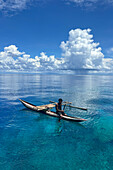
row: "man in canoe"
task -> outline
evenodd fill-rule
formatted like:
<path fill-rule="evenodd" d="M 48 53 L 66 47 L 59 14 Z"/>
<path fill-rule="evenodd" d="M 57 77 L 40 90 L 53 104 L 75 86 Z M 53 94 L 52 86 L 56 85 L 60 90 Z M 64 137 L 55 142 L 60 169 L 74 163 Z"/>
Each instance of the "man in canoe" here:
<path fill-rule="evenodd" d="M 62 110 L 62 101 L 64 101 L 60 98 L 58 101 L 58 102 L 55 107 L 56 109 L 56 113 L 60 116 L 58 117 L 62 117 L 62 115 L 66 115 L 64 112 L 64 110 Z"/>

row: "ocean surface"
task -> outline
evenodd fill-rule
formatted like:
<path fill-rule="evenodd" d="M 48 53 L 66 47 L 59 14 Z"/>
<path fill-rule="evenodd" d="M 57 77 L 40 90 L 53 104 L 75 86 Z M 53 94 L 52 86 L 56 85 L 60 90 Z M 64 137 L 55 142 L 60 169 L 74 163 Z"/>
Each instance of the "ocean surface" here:
<path fill-rule="evenodd" d="M 0 74 L 0 170 L 72 170 L 113 170 L 113 76 L 95 75 L 50 75 L 28 74 Z M 73 105 L 76 106 L 88 108 L 88 111 L 85 111 L 73 108 L 66 108 L 65 112 L 70 115 L 87 119 L 86 122 L 79 123 L 62 120 L 59 122 L 57 118 L 52 117 L 26 109 L 20 102 L 19 98 L 37 105 L 47 104 L 50 100 L 57 101 L 59 97 L 66 101 L 73 102 Z"/>

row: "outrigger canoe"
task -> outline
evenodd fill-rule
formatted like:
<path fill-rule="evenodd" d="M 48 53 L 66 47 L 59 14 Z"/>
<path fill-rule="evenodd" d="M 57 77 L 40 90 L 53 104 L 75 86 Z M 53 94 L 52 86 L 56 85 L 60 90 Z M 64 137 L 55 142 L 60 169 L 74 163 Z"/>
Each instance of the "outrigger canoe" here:
<path fill-rule="evenodd" d="M 56 106 L 54 104 L 50 104 L 39 106 L 37 106 L 23 100 L 19 99 L 24 106 L 29 109 L 33 110 L 37 112 L 41 112 L 47 115 L 54 117 L 58 117 L 59 119 L 59 116 L 60 115 L 56 114 L 56 112 L 54 112 L 47 109 L 49 108 L 50 109 Z M 86 119 L 78 118 L 79 117 L 74 117 L 66 115 L 62 115 L 62 117 L 61 118 L 65 120 L 79 122 L 86 121 Z"/>

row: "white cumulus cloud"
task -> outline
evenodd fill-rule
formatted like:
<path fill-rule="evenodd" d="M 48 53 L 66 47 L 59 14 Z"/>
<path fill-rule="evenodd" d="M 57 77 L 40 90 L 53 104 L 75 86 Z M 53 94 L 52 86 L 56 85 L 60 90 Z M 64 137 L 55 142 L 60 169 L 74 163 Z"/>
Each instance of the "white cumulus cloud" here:
<path fill-rule="evenodd" d="M 35 58 L 33 58 L 29 55 L 24 52 L 20 52 L 16 46 L 15 45 L 11 45 L 9 46 L 4 48 L 4 51 L 0 52 L 0 71 L 25 71 L 31 72 L 44 71 L 48 71 L 53 70 L 60 69 L 61 65 L 63 61 L 63 59 L 56 59 L 54 55 L 52 55 L 48 57 L 44 52 L 40 53 L 40 56 L 35 56 Z"/>
<path fill-rule="evenodd" d="M 100 69 L 104 66 L 102 66 L 104 56 L 101 50 L 101 47 L 99 47 L 99 43 L 95 43 L 93 39 L 93 35 L 91 34 L 90 33 L 91 30 L 89 29 L 83 29 L 85 30 L 78 29 L 74 29 L 76 30 L 72 30 L 69 32 L 69 36 L 68 41 L 65 42 L 63 41 L 60 46 L 63 52 L 62 55 L 64 57 L 65 61 L 65 65 L 67 68 L 68 69 Z"/>
<path fill-rule="evenodd" d="M 93 36 L 90 29 L 84 29 L 84 30 L 77 28 L 79 29 L 72 30 L 69 32 L 69 36 L 67 41 L 66 42 L 62 41 L 60 45 L 60 47 L 62 51 L 62 56 L 61 58 L 57 58 L 53 55 L 47 56 L 45 52 L 41 52 L 39 56 L 35 56 L 34 58 L 24 52 L 20 52 L 16 46 L 15 45 L 11 45 L 7 47 L 4 47 L 4 50 L 0 52 L 0 71 L 15 71 L 20 72 L 18 71 L 29 72 L 44 72 L 51 71 L 55 73 L 57 71 L 62 70 L 61 73 L 64 69 L 66 72 L 71 71 L 75 71 L 79 70 L 86 71 L 100 71 L 104 72 L 106 71 L 113 72 L 113 60 L 111 56 L 106 58 L 102 52 L 102 50 L 98 43 L 94 41 Z M 113 51 L 111 47 L 108 51 Z"/>

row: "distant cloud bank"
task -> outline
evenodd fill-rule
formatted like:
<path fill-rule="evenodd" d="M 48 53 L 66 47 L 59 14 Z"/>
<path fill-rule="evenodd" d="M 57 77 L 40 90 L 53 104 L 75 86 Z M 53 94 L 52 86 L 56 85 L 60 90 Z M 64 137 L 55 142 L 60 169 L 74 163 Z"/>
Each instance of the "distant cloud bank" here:
<path fill-rule="evenodd" d="M 5 51 L 0 52 L 0 70 L 3 71 L 14 71 L 18 72 L 19 71 L 30 72 L 45 71 L 50 70 L 54 70 L 59 69 L 60 66 L 62 62 L 62 59 L 56 59 L 54 55 L 53 57 L 52 55 L 48 57 L 44 52 L 40 53 L 40 56 L 35 56 L 35 58 L 33 58 L 29 55 L 24 52 L 22 52 L 18 51 L 18 48 L 14 45 L 10 45 L 9 47 L 5 47 L 4 50 Z"/>
<path fill-rule="evenodd" d="M 92 31 L 89 29 L 83 29 L 85 30 L 80 29 L 70 30 L 68 39 L 66 42 L 62 41 L 60 47 L 62 50 L 62 56 L 60 59 L 55 57 L 54 55 L 48 56 L 44 52 L 40 53 L 40 55 L 33 58 L 29 55 L 24 52 L 20 52 L 16 46 L 15 45 L 11 45 L 7 47 L 4 47 L 4 50 L 0 52 L 0 71 L 5 71 L 18 72 L 22 71 L 23 72 L 45 72 L 49 71 L 55 73 L 55 72 L 60 70 L 64 71 L 65 69 L 65 72 L 78 70 L 87 71 L 87 70 L 94 71 L 99 72 L 97 71 L 104 72 L 113 72 L 113 59 L 111 58 L 105 58 L 104 53 L 103 55 L 101 47 L 99 47 L 99 43 L 95 43 L 93 39 L 93 35 L 89 33 Z M 112 48 L 108 51 L 112 52 Z"/>

